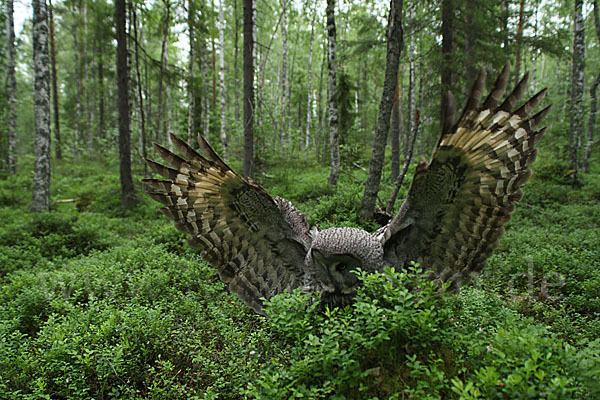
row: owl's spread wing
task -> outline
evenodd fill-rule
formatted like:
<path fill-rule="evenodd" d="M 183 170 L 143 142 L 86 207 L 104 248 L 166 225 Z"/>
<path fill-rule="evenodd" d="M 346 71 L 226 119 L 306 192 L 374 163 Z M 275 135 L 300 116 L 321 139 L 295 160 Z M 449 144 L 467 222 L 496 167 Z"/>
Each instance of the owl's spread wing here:
<path fill-rule="evenodd" d="M 526 86 L 527 74 L 502 104 L 498 107 L 509 78 L 509 66 L 507 62 L 483 106 L 479 106 L 486 76 L 482 70 L 473 87 L 463 114 L 456 125 L 452 121 L 455 113 L 453 98 L 449 98 L 450 108 L 447 112 L 450 121 L 445 126 L 430 163 L 420 162 L 407 197 L 398 213 L 389 224 L 375 233 L 384 246 L 384 259 L 386 264 L 398 267 L 416 261 L 433 273 L 435 278 L 452 282 L 454 287 L 458 287 L 483 268 L 486 260 L 491 254 L 504 230 L 503 226 L 509 219 L 515 203 L 522 198 L 521 186 L 531 174 L 529 167 L 536 157 L 535 146 L 546 129 L 534 130 L 550 107 L 529 118 L 529 114 L 542 98 L 546 90 L 539 92 L 516 111 L 512 111 Z"/>
<path fill-rule="evenodd" d="M 153 144 L 159 153 L 172 168 L 167 167 L 150 160 L 146 160 L 152 169 L 169 180 L 143 179 L 148 188 L 146 193 L 166 206 L 160 210 L 175 221 L 176 228 L 191 235 L 187 242 L 192 246 L 200 249 L 203 258 L 217 269 L 220 277 L 246 304 L 257 312 L 262 313 L 262 297 L 267 298 L 302 285 L 304 272 L 304 259 L 311 240 L 308 226 L 303 215 L 286 200 L 279 198 L 274 199 L 260 186 L 252 182 L 248 182 L 229 168 L 200 136 L 199 140 L 206 157 L 202 156 L 175 135 L 171 135 L 172 141 L 185 158 L 180 157 L 159 145 Z"/>

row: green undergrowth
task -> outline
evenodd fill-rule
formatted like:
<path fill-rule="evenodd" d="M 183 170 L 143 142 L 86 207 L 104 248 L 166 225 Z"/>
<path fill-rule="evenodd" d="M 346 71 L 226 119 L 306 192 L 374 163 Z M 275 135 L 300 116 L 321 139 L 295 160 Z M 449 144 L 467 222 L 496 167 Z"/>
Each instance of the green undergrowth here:
<path fill-rule="evenodd" d="M 32 178 L 26 173 L 0 180 L 0 399 L 144 399 L 240 399 L 244 398 L 403 399 L 506 399 L 519 398 L 582 399 L 599 398 L 600 354 L 600 171 L 596 168 L 574 185 L 562 164 L 541 159 L 499 246 L 479 278 L 456 294 L 443 292 L 417 272 L 385 270 L 385 274 L 360 275 L 363 284 L 354 304 L 343 309 L 324 309 L 309 297 L 296 292 L 273 298 L 267 307 L 268 319 L 251 313 L 225 286 L 158 209 L 159 205 L 147 199 L 136 181 L 139 204 L 133 211 L 121 210 L 117 166 L 91 162 L 76 168 L 67 162 L 53 166 L 51 213 L 36 216 L 28 211 Z M 272 194 L 288 198 L 318 227 L 362 225 L 355 219 L 366 173 L 355 165 L 344 165 L 337 192 L 327 189 L 328 168 L 310 160 L 267 163 L 256 179 Z M 384 205 L 392 189 L 387 170 L 383 177 L 379 205 Z M 407 192 L 407 183 L 400 192 L 397 207 Z"/>

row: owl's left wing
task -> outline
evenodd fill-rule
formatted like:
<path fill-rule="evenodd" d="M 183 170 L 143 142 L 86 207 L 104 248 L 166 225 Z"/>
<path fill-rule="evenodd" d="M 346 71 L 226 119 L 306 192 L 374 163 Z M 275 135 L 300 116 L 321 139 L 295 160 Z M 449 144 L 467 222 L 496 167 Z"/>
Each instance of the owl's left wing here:
<path fill-rule="evenodd" d="M 455 112 L 451 95 L 449 101 L 448 120 L 430 163 L 420 162 L 407 197 L 398 213 L 389 224 L 375 233 L 384 246 L 384 263 L 400 268 L 415 260 L 432 273 L 434 278 L 451 282 L 457 288 L 481 270 L 497 244 L 516 202 L 522 197 L 521 186 L 531 174 L 529 167 L 536 157 L 535 146 L 546 129 L 535 130 L 536 126 L 547 112 L 549 107 L 530 118 L 529 114 L 545 94 L 545 89 L 533 97 L 517 110 L 512 111 L 526 86 L 527 76 L 519 83 L 505 101 L 498 107 L 509 78 L 509 66 L 507 62 L 483 106 L 479 106 L 486 76 L 482 70 L 473 87 L 465 109 L 457 124 L 453 123 Z"/>
<path fill-rule="evenodd" d="M 147 179 L 142 180 L 148 187 L 147 192 L 152 198 L 166 205 L 159 210 L 174 220 L 177 229 L 191 235 L 187 242 L 192 246 L 200 249 L 202 257 L 217 269 L 220 277 L 246 304 L 257 312 L 262 313 L 262 298 L 267 298 L 302 285 L 304 277 L 304 261 L 311 239 L 308 225 L 303 215 L 286 200 L 278 197 L 274 199 L 259 185 L 245 180 L 228 167 L 200 136 L 199 140 L 206 159 L 175 135 L 171 135 L 172 141 L 185 159 L 154 143 L 159 153 L 173 169 L 146 159 L 152 169 L 169 180 Z"/>

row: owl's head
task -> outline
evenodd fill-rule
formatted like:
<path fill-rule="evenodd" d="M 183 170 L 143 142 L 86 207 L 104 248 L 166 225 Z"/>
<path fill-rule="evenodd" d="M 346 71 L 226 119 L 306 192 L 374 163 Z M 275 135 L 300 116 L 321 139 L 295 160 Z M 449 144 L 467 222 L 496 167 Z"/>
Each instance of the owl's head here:
<path fill-rule="evenodd" d="M 369 272 L 379 270 L 383 267 L 383 249 L 379 240 L 369 233 L 357 228 L 345 227 L 341 228 L 332 228 L 317 232 L 313 230 L 313 238 L 311 247 L 307 254 L 306 263 L 310 275 L 320 283 L 322 302 L 336 304 L 348 304 L 354 294 L 358 281 L 355 271 L 358 267 Z"/>

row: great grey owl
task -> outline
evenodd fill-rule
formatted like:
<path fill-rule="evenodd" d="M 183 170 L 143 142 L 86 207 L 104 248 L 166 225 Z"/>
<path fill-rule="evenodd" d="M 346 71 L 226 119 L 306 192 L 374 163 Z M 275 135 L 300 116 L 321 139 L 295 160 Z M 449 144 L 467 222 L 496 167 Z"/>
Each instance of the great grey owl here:
<path fill-rule="evenodd" d="M 221 279 L 255 312 L 263 313 L 263 300 L 301 286 L 305 291 L 319 291 L 322 300 L 334 305 L 349 303 L 358 282 L 354 270 L 359 267 L 367 271 L 381 271 L 386 265 L 401 269 L 413 261 L 420 263 L 436 280 L 451 281 L 456 288 L 481 270 L 497 244 L 516 202 L 522 197 L 521 186 L 530 176 L 530 166 L 537 154 L 535 146 L 546 129 L 535 129 L 550 107 L 529 118 L 530 113 L 547 91 L 543 89 L 516 111 L 512 111 L 526 86 L 527 74 L 504 102 L 499 105 L 509 79 L 509 66 L 507 62 L 483 105 L 479 106 L 485 82 L 485 75 L 482 69 L 472 88 L 463 113 L 456 124 L 454 100 L 450 94 L 444 126 L 430 162 L 418 164 L 408 195 L 395 217 L 386 225 L 372 234 L 356 228 L 310 229 L 304 216 L 285 199 L 271 197 L 260 185 L 237 174 L 219 157 L 201 136 L 199 141 L 204 157 L 173 134 L 171 139 L 183 158 L 154 143 L 156 148 L 171 168 L 146 159 L 153 170 L 169 180 L 144 179 L 149 196 L 166 205 L 160 210 L 174 220 L 176 228 L 191 235 L 187 243 L 201 250 L 202 257 L 216 269 Z"/>

